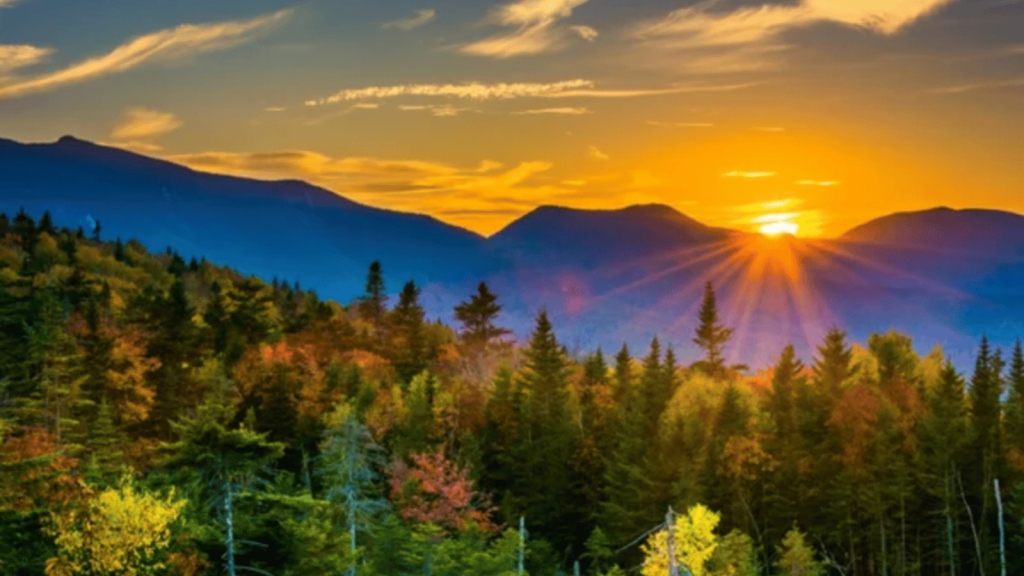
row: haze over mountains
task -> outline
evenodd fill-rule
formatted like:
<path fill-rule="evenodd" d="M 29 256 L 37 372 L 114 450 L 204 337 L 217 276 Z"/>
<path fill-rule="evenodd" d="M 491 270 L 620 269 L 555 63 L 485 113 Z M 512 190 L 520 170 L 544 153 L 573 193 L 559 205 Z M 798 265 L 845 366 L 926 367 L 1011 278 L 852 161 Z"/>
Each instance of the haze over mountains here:
<path fill-rule="evenodd" d="M 543 206 L 488 238 L 425 216 L 383 210 L 352 202 L 323 189 L 298 181 L 270 182 L 203 173 L 163 161 L 66 137 L 53 144 L 24 144 L 0 139 L 0 210 L 12 215 L 22 207 L 34 217 L 49 209 L 57 224 L 90 227 L 98 219 L 103 238 L 136 238 L 154 252 L 171 246 L 186 258 L 202 256 L 249 274 L 298 281 L 325 297 L 347 302 L 362 292 L 368 262 L 381 260 L 390 290 L 413 278 L 424 287 L 424 303 L 432 316 L 450 320 L 451 308 L 485 278 L 506 305 L 505 323 L 524 336 L 540 306 L 549 309 L 560 337 L 570 348 L 615 350 L 624 342 L 641 351 L 655 334 L 675 345 L 685 360 L 697 356 L 690 340 L 701 290 L 708 279 L 718 286 L 725 321 L 738 328 L 731 359 L 762 367 L 788 342 L 795 342 L 806 358 L 833 322 L 860 339 L 891 327 L 911 334 L 919 351 L 941 343 L 959 363 L 967 362 L 982 332 L 1003 346 L 1024 333 L 1024 217 L 1003 211 L 938 209 L 887 216 L 864 224 L 833 240 L 774 239 L 705 225 L 667 206 L 651 205 L 599 211 Z"/>

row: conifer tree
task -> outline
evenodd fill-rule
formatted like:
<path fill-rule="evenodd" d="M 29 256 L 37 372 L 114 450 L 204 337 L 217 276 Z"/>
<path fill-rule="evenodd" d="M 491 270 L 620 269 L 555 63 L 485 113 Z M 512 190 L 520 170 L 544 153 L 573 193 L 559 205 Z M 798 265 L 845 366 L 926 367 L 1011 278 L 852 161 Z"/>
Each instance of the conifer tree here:
<path fill-rule="evenodd" d="M 400 337 L 399 349 L 396 353 L 396 367 L 400 380 L 407 384 L 418 374 L 426 368 L 425 332 L 424 310 L 419 301 L 420 290 L 413 281 L 409 281 L 403 288 L 397 305 L 393 312 L 393 323 L 396 335 Z"/>
<path fill-rule="evenodd" d="M 359 302 L 359 309 L 363 318 L 371 322 L 378 330 L 382 330 L 387 307 L 387 298 L 381 263 L 375 260 L 369 267 L 364 295 Z"/>
<path fill-rule="evenodd" d="M 834 326 L 825 337 L 825 341 L 818 349 L 818 356 L 815 360 L 813 368 L 813 374 L 816 387 L 820 388 L 824 394 L 835 395 L 846 379 L 852 372 L 853 351 L 846 343 L 846 334 Z"/>
<path fill-rule="evenodd" d="M 1008 451 L 1013 455 L 1019 466 L 1024 464 L 1024 351 L 1021 340 L 1017 340 L 1010 364 L 1010 371 L 1008 377 L 1009 393 L 1004 410 L 1005 414 L 1005 444 Z"/>
<path fill-rule="evenodd" d="M 825 572 L 824 568 L 816 558 L 813 548 L 807 544 L 805 535 L 795 527 L 787 533 L 782 543 L 782 552 L 777 562 L 778 576 L 823 576 Z"/>
<path fill-rule="evenodd" d="M 232 426 L 237 412 L 229 398 L 228 383 L 224 382 L 210 393 L 194 417 L 173 422 L 172 426 L 179 439 L 175 444 L 162 444 L 161 449 L 166 454 L 162 465 L 172 468 L 185 468 L 196 472 L 204 481 L 204 492 L 212 497 L 213 505 L 223 520 L 223 535 L 225 566 L 228 576 L 237 576 L 236 556 L 240 542 L 236 535 L 236 514 L 239 497 L 253 490 L 256 479 L 268 466 L 282 457 L 285 448 L 282 444 L 269 442 L 264 435 L 243 424 L 237 428 Z"/>
<path fill-rule="evenodd" d="M 525 435 L 520 437 L 515 456 L 520 458 L 522 479 L 520 496 L 524 498 L 524 505 L 532 514 L 531 524 L 546 531 L 573 521 L 572 514 L 576 512 L 570 503 L 578 496 L 573 485 L 573 477 L 565 463 L 569 461 L 574 449 L 574 430 L 567 412 L 569 396 L 567 360 L 562 346 L 558 343 L 551 323 L 545 310 L 541 310 L 537 317 L 536 326 L 525 354 L 525 368 L 521 385 L 526 396 L 525 415 Z M 559 537 L 559 541 L 567 543 L 566 539 Z"/>
<path fill-rule="evenodd" d="M 696 331 L 696 337 L 692 341 L 706 353 L 703 361 L 698 363 L 698 367 L 713 377 L 725 377 L 726 367 L 723 353 L 723 349 L 734 333 L 734 329 L 725 327 L 719 323 L 719 317 L 716 296 L 711 282 L 707 282 L 699 317 L 699 325 Z"/>
<path fill-rule="evenodd" d="M 482 347 L 512 332 L 508 330 L 498 327 L 494 323 L 503 308 L 497 302 L 497 296 L 492 293 L 485 282 L 481 282 L 478 287 L 478 292 L 470 297 L 470 301 L 459 304 L 455 309 L 455 319 L 462 324 L 461 336 L 465 344 L 471 347 Z"/>

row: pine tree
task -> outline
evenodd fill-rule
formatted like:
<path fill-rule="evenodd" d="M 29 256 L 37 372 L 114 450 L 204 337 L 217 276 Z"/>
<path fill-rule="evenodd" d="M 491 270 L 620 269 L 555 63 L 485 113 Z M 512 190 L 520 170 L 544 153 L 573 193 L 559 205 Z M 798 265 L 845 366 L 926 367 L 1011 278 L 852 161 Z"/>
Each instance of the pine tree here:
<path fill-rule="evenodd" d="M 395 332 L 401 339 L 395 363 L 399 378 L 404 383 L 408 383 L 418 374 L 426 368 L 425 332 L 424 310 L 419 302 L 420 290 L 412 280 L 403 287 L 398 304 L 392 313 Z"/>
<path fill-rule="evenodd" d="M 815 553 L 812 547 L 807 544 L 805 535 L 795 527 L 787 533 L 782 543 L 782 552 L 776 564 L 779 576 L 823 576 L 825 571 L 822 565 L 815 557 Z"/>
<path fill-rule="evenodd" d="M 0 212 L 0 239 L 6 236 L 10 230 L 10 221 L 6 213 Z"/>
<path fill-rule="evenodd" d="M 1008 380 L 1009 388 L 1009 394 L 1004 408 L 1005 416 L 1005 444 L 1008 451 L 1013 454 L 1019 466 L 1024 465 L 1024 350 L 1020 339 L 1015 343 Z"/>
<path fill-rule="evenodd" d="M 462 324 L 461 336 L 465 344 L 470 347 L 484 347 L 493 341 L 511 333 L 509 330 L 495 326 L 494 322 L 502 310 L 502 306 L 497 303 L 497 296 L 490 292 L 489 288 L 485 282 L 480 282 L 477 294 L 472 295 L 469 302 L 464 302 L 455 307 L 455 319 Z"/>
<path fill-rule="evenodd" d="M 38 232 L 47 234 L 51 236 L 56 236 L 56 230 L 53 224 L 49 211 L 44 211 L 38 225 Z"/>
<path fill-rule="evenodd" d="M 114 411 L 111 404 L 104 398 L 100 404 L 95 421 L 89 433 L 89 444 L 91 448 L 91 458 L 90 463 L 94 479 L 106 485 L 112 485 L 123 474 L 123 450 L 124 438 L 114 422 Z"/>
<path fill-rule="evenodd" d="M 705 292 L 699 317 L 699 325 L 696 331 L 696 337 L 692 341 L 705 352 L 705 359 L 697 365 L 712 377 L 725 377 L 726 369 L 723 353 L 724 347 L 732 337 L 734 330 L 719 324 L 719 320 L 716 297 L 712 284 L 708 282 L 705 288 Z"/>
<path fill-rule="evenodd" d="M 387 308 L 387 299 L 381 264 L 375 260 L 369 267 L 365 290 L 365 295 L 361 298 L 359 306 L 360 312 L 363 318 L 371 322 L 379 331 L 383 329 L 384 321 Z"/>
<path fill-rule="evenodd" d="M 536 326 L 525 354 L 525 368 L 521 384 L 526 397 L 524 430 L 514 454 L 521 461 L 521 491 L 519 496 L 532 517 L 531 525 L 551 534 L 557 534 L 558 529 L 575 521 L 573 499 L 580 497 L 573 484 L 573 475 L 566 465 L 574 450 L 574 430 L 567 413 L 569 397 L 568 365 L 563 348 L 558 343 L 546 311 L 542 310 L 537 317 Z M 557 541 L 564 545 L 570 542 L 571 534 L 557 536 Z"/>
<path fill-rule="evenodd" d="M 835 397 L 838 391 L 853 370 L 852 364 L 853 354 L 852 350 L 846 343 L 846 334 L 834 326 L 826 335 L 824 344 L 818 347 L 818 354 L 812 370 L 816 387 L 820 388 L 824 394 L 829 394 Z"/>

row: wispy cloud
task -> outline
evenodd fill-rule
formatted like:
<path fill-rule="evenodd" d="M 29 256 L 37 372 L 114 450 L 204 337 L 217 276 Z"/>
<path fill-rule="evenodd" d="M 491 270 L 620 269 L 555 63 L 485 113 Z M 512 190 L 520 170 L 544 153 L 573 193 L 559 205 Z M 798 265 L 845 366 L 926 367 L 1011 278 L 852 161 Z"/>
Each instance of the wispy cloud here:
<path fill-rule="evenodd" d="M 287 108 L 278 106 L 272 106 L 265 108 L 266 113 L 267 112 L 273 112 L 271 113 L 283 112 L 287 110 Z"/>
<path fill-rule="evenodd" d="M 800 0 L 796 2 L 750 6 L 729 10 L 715 10 L 721 3 L 712 0 L 673 11 L 661 19 L 645 22 L 633 30 L 633 37 L 657 49 L 673 52 L 687 51 L 694 57 L 680 60 L 683 69 L 695 68 L 692 59 L 705 60 L 693 72 L 713 72 L 717 70 L 735 72 L 774 68 L 782 64 L 770 54 L 789 48 L 780 38 L 788 30 L 825 22 L 831 22 L 892 36 L 907 27 L 955 0 Z"/>
<path fill-rule="evenodd" d="M 610 159 L 609 155 L 603 152 L 595 146 L 589 146 L 588 153 L 590 157 L 596 160 L 602 161 L 606 161 Z"/>
<path fill-rule="evenodd" d="M 425 25 L 434 20 L 437 12 L 433 9 L 422 9 L 417 11 L 414 15 L 410 17 L 389 22 L 384 24 L 382 28 L 389 29 L 396 29 L 404 31 L 410 31 Z"/>
<path fill-rule="evenodd" d="M 958 85 L 928 90 L 927 93 L 938 94 L 958 94 L 975 91 L 1019 87 L 1024 86 L 1024 78 L 999 80 Z"/>
<path fill-rule="evenodd" d="M 583 115 L 592 114 L 593 112 L 584 107 L 559 107 L 557 108 L 551 108 L 535 109 L 513 112 L 514 115 Z"/>
<path fill-rule="evenodd" d="M 198 25 L 184 25 L 135 38 L 104 55 L 83 61 L 58 71 L 27 78 L 8 78 L 0 84 L 0 98 L 13 98 L 90 80 L 112 74 L 122 73 L 152 62 L 173 60 L 208 52 L 230 48 L 252 40 L 258 33 L 266 31 L 280 24 L 291 15 L 290 9 L 250 20 Z"/>
<path fill-rule="evenodd" d="M 437 117 L 454 117 L 464 112 L 473 110 L 470 108 L 462 108 L 449 105 L 400 105 L 398 108 L 403 111 L 425 111 Z"/>
<path fill-rule="evenodd" d="M 119 140 L 133 140 L 154 137 L 177 129 L 182 126 L 181 120 L 173 113 L 163 112 L 140 107 L 127 109 L 110 135 L 112 139 Z"/>
<path fill-rule="evenodd" d="M 841 182 L 833 181 L 822 181 L 806 180 L 796 181 L 796 185 L 807 186 L 830 187 L 838 186 Z"/>
<path fill-rule="evenodd" d="M 723 177 L 732 178 L 767 178 L 778 175 L 774 172 L 758 171 L 732 171 L 722 175 Z"/>
<path fill-rule="evenodd" d="M 305 101 L 306 106 L 320 106 L 359 100 L 382 99 L 402 97 L 441 97 L 465 99 L 480 101 L 489 100 L 505 100 L 519 98 L 625 98 L 699 92 L 718 92 L 740 90 L 757 85 L 757 83 L 746 83 L 722 85 L 695 85 L 648 89 L 598 89 L 593 81 L 580 79 L 548 83 L 497 83 L 487 84 L 476 82 L 457 84 L 417 84 L 369 87 L 343 90 L 324 98 Z"/>
<path fill-rule="evenodd" d="M 599 35 L 598 31 L 589 26 L 579 25 L 577 26 L 571 26 L 570 30 L 576 33 L 583 39 L 590 42 L 595 41 Z"/>
<path fill-rule="evenodd" d="M 21 0 L 0 0 L 0 8 L 7 7 L 12 5 L 20 1 Z"/>
<path fill-rule="evenodd" d="M 500 58 L 507 58 L 556 51 L 567 46 L 567 37 L 574 33 L 589 41 L 596 37 L 596 31 L 588 27 L 574 27 L 566 28 L 558 25 L 558 22 L 571 16 L 574 9 L 586 3 L 589 0 L 519 0 L 521 1 L 497 7 L 484 22 L 517 29 L 512 33 L 495 36 L 460 47 L 460 51 L 467 54 Z"/>
<path fill-rule="evenodd" d="M 308 151 L 284 151 L 283 152 L 257 153 L 210 152 L 169 156 L 168 159 L 196 169 L 241 175 L 277 178 L 302 178 L 333 177 L 357 175 L 392 176 L 432 176 L 458 173 L 457 169 L 442 164 L 420 161 L 393 161 L 362 157 L 334 158 Z"/>
<path fill-rule="evenodd" d="M 756 131 L 774 133 L 778 133 L 785 132 L 785 127 L 769 126 L 763 126 L 761 127 L 753 127 L 752 129 Z"/>
<path fill-rule="evenodd" d="M 2 80 L 5 74 L 43 62 L 53 53 L 52 49 L 39 47 L 28 45 L 0 45 L 0 80 Z"/>

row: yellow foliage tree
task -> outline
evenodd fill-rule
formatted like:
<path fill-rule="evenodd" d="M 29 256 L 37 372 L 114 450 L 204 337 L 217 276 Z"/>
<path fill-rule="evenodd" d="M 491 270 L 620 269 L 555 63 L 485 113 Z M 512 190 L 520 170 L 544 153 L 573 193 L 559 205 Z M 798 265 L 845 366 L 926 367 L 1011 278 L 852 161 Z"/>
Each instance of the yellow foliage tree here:
<path fill-rule="evenodd" d="M 177 519 L 185 501 L 176 501 L 173 492 L 165 499 L 136 491 L 126 479 L 119 488 L 112 488 L 93 495 L 81 506 L 51 515 L 51 525 L 46 529 L 55 539 L 59 555 L 46 561 L 46 576 L 72 576 L 77 574 L 131 576 L 141 576 L 161 572 L 167 567 L 161 560 L 171 538 L 171 526 Z"/>
<path fill-rule="evenodd" d="M 700 504 L 696 504 L 684 515 L 677 516 L 674 529 L 674 546 L 677 564 L 681 568 L 685 566 L 693 576 L 708 576 L 707 564 L 714 554 L 718 544 L 717 538 L 714 532 L 720 520 L 720 515 Z M 645 559 L 641 572 L 643 576 L 663 576 L 669 572 L 667 543 L 668 539 L 667 530 L 661 530 L 649 539 L 642 547 Z M 681 569 L 681 574 L 687 573 Z"/>

